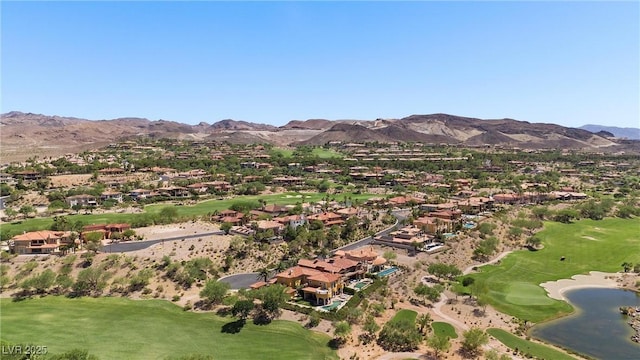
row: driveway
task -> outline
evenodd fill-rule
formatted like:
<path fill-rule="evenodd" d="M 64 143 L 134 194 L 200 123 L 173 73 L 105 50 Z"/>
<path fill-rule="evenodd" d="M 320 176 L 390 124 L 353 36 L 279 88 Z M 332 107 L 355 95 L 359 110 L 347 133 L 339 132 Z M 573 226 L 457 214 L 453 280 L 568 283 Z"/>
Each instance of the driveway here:
<path fill-rule="evenodd" d="M 383 235 L 387 235 L 393 231 L 396 231 L 397 225 L 407 217 L 406 210 L 395 210 L 391 212 L 397 219 L 396 223 L 388 228 L 379 232 L 374 235 L 376 236 Z M 353 250 L 363 246 L 369 245 L 373 241 L 373 237 L 367 237 L 362 239 L 346 245 L 341 247 L 333 250 L 342 250 L 344 251 Z"/>
<path fill-rule="evenodd" d="M 244 273 L 226 276 L 219 279 L 218 281 L 223 282 L 229 284 L 231 289 L 236 289 L 249 288 L 250 285 L 259 281 L 264 280 L 258 277 L 259 273 L 255 272 L 251 273 Z"/>
<path fill-rule="evenodd" d="M 221 278 L 218 281 L 224 282 L 229 284 L 231 289 L 236 289 L 247 288 L 254 283 L 261 280 L 258 276 L 258 272 L 253 272 L 249 273 L 246 273 L 231 275 Z M 334 250 L 342 249 L 340 250 L 352 250 L 367 245 L 373 241 L 372 237 L 368 237 Z M 395 211 L 392 213 L 398 219 L 397 223 L 406 217 L 403 210 Z M 376 234 L 377 235 L 385 235 L 396 229 L 394 225 Z M 270 276 L 274 276 L 273 272 Z"/>

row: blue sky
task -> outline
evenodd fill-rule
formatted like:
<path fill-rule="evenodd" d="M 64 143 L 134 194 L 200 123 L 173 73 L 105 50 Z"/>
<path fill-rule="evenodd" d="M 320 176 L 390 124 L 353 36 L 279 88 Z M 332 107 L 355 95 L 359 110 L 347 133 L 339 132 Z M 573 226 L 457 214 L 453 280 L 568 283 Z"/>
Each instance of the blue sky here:
<path fill-rule="evenodd" d="M 414 114 L 444 113 L 483 118 L 504 118 L 578 126 L 588 123 L 640 127 L 640 4 L 636 2 L 191 2 L 1 2 L 1 112 L 19 111 L 97 119 L 131 116 L 195 123 L 203 121 L 210 123 L 228 118 L 281 125 L 293 119 L 323 118 L 332 119 L 398 118 Z"/>

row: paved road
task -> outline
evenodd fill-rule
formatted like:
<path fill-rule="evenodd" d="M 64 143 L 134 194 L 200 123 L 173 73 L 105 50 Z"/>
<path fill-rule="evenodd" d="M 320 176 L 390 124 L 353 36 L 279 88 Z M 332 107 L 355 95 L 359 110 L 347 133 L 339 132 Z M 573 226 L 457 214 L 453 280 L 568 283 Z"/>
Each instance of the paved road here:
<path fill-rule="evenodd" d="M 164 241 L 175 241 L 185 239 L 201 238 L 202 237 L 214 235 L 221 235 L 224 233 L 221 231 L 217 231 L 213 232 L 210 232 L 195 234 L 173 237 L 152 240 L 140 241 L 134 241 L 117 243 L 109 244 L 103 246 L 103 252 L 110 252 L 114 253 L 119 252 L 128 252 L 135 251 L 147 248 L 155 244 L 160 243 Z"/>
<path fill-rule="evenodd" d="M 231 289 L 235 289 L 248 288 L 252 284 L 260 280 L 258 277 L 258 273 L 253 272 L 251 273 L 245 273 L 232 275 L 218 279 L 221 281 L 229 284 Z M 352 250 L 366 245 L 372 242 L 372 237 L 367 237 L 337 249 L 346 250 Z M 400 221 L 406 217 L 405 211 L 399 210 L 392 213 Z M 383 235 L 387 234 L 395 229 L 395 225 L 389 228 L 375 235 Z"/>
<path fill-rule="evenodd" d="M 395 210 L 391 212 L 397 218 L 396 224 L 386 229 L 375 234 L 375 236 L 382 235 L 387 235 L 391 232 L 396 230 L 398 224 L 408 216 L 405 210 Z M 342 250 L 346 251 L 355 249 L 364 246 L 369 245 L 373 241 L 373 237 L 366 237 L 366 238 L 359 240 L 336 249 L 334 250 Z"/>
<path fill-rule="evenodd" d="M 259 278 L 259 273 L 255 272 L 251 273 L 246 273 L 231 275 L 221 278 L 217 281 L 220 281 L 229 284 L 231 289 L 237 289 L 248 288 L 252 284 L 264 279 Z"/>

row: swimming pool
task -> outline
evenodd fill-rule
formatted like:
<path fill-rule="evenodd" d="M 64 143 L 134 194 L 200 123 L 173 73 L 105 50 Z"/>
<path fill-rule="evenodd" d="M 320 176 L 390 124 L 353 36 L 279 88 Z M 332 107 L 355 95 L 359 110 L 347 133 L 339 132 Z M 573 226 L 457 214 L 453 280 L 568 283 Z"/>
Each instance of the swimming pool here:
<path fill-rule="evenodd" d="M 321 308 L 326 311 L 330 311 L 335 309 L 339 307 L 343 302 L 344 301 L 338 300 L 334 300 L 331 305 L 322 306 Z"/>
<path fill-rule="evenodd" d="M 476 227 L 475 223 L 467 223 L 463 224 L 463 226 L 465 229 L 472 229 Z"/>
<path fill-rule="evenodd" d="M 389 275 L 397 271 L 399 269 L 396 267 L 393 267 L 386 269 L 379 272 L 377 274 L 378 277 L 384 277 Z"/>
<path fill-rule="evenodd" d="M 361 290 L 369 285 L 371 283 L 368 281 L 361 281 L 357 283 L 352 287 L 358 290 Z"/>

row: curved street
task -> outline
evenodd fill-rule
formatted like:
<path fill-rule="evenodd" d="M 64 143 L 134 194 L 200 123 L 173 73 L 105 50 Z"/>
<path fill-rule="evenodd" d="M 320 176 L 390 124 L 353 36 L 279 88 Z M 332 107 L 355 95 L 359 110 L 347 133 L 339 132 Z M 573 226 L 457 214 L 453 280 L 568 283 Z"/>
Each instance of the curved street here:
<path fill-rule="evenodd" d="M 226 283 L 230 285 L 230 288 L 235 290 L 239 289 L 248 288 L 252 284 L 257 282 L 261 280 L 258 272 L 253 272 L 251 273 L 245 273 L 230 275 L 218 279 L 218 281 Z"/>
<path fill-rule="evenodd" d="M 126 252 L 130 252 L 144 249 L 156 244 L 166 241 L 175 241 L 179 240 L 186 239 L 200 238 L 205 236 L 220 235 L 225 233 L 221 231 L 213 231 L 215 232 L 210 232 L 195 234 L 164 238 L 160 239 L 137 241 L 129 241 L 125 242 L 113 243 L 103 245 L 102 251 L 107 253 Z"/>
<path fill-rule="evenodd" d="M 243 273 L 226 276 L 218 280 L 229 284 L 231 289 L 236 289 L 247 288 L 252 284 L 260 280 L 257 272 L 251 272 L 249 273 Z M 377 235 L 384 235 L 388 234 L 395 229 L 397 224 L 406 218 L 406 210 L 395 210 L 391 213 L 397 218 L 397 223 L 375 234 Z M 362 239 L 332 250 L 352 250 L 370 244 L 374 238 L 371 237 L 367 237 Z"/>

